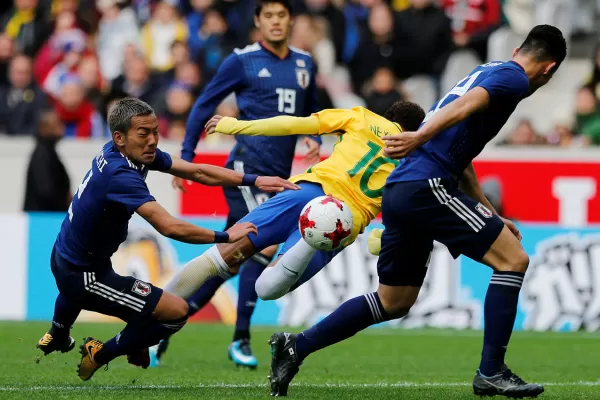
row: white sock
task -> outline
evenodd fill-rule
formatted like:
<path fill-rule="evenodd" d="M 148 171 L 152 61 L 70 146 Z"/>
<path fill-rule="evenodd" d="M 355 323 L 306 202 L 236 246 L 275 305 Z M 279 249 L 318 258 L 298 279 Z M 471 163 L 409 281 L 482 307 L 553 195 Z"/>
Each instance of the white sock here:
<path fill-rule="evenodd" d="M 304 272 L 310 261 L 317 250 L 308 245 L 304 240 L 300 240 L 287 251 L 273 267 L 266 268 L 258 278 L 255 285 L 255 289 L 259 297 L 264 300 L 273 300 L 281 297 L 287 293 L 290 289 L 298 280 Z"/>
<path fill-rule="evenodd" d="M 220 254 L 216 246 L 212 246 L 211 248 L 201 255 L 191 260 L 169 281 L 164 290 L 186 299 L 192 295 L 209 279 L 216 276 L 220 276 L 225 279 L 227 279 L 232 276 L 227 265 Z"/>

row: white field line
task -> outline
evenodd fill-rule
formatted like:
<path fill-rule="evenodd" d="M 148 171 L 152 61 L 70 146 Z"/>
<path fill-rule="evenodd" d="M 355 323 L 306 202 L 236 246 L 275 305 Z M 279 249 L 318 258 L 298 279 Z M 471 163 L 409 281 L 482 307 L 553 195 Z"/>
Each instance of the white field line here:
<path fill-rule="evenodd" d="M 0 386 L 0 392 L 21 391 L 83 391 L 104 390 L 109 391 L 132 390 L 150 390 L 173 389 L 192 389 L 237 388 L 265 388 L 269 385 L 254 383 L 242 383 L 238 384 L 226 383 L 212 383 L 210 384 L 184 385 L 149 385 L 95 386 L 60 386 L 44 385 L 20 387 L 14 386 Z M 334 383 L 312 384 L 308 383 L 290 384 L 294 387 L 319 388 L 424 388 L 437 387 L 441 388 L 462 387 L 470 387 L 472 382 L 398 382 L 396 383 Z M 545 386 L 564 387 L 596 387 L 600 386 L 600 381 L 579 381 L 575 382 L 552 382 L 540 383 Z"/>

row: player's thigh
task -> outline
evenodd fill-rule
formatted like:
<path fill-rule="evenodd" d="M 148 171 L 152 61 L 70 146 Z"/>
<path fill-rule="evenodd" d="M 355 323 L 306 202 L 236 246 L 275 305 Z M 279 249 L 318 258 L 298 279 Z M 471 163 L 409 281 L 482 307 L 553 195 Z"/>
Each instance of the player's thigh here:
<path fill-rule="evenodd" d="M 163 292 L 153 312 L 154 318 L 161 321 L 171 321 L 185 317 L 188 313 L 188 303 L 180 297 L 166 291 Z"/>
<path fill-rule="evenodd" d="M 311 200 L 324 194 L 320 185 L 300 183 L 301 190 L 289 190 L 279 193 L 253 210 L 241 219 L 239 222 L 250 222 L 256 225 L 258 233 L 249 235 L 248 237 L 257 251 L 261 251 L 272 245 L 277 245 L 286 241 L 286 240 L 293 231 L 298 229 L 298 219 L 303 207 Z"/>
<path fill-rule="evenodd" d="M 431 180 L 431 207 L 428 211 L 428 223 L 434 239 L 444 244 L 455 258 L 462 254 L 476 261 L 481 261 L 492 245 L 500 235 L 504 227 L 503 221 L 480 203 L 472 199 L 454 186 L 443 180 Z"/>
<path fill-rule="evenodd" d="M 529 263 L 529 258 L 527 254 L 524 250 L 520 242 L 508 227 L 504 226 L 500 234 L 480 261 L 497 271 L 525 272 Z"/>
<path fill-rule="evenodd" d="M 147 282 L 142 281 L 130 276 L 120 276 L 111 269 L 102 272 L 82 272 L 84 294 L 81 298 L 81 304 L 84 309 L 119 318 L 127 322 L 134 322 L 151 318 L 163 294 L 163 290 Z"/>
<path fill-rule="evenodd" d="M 418 210 L 413 198 L 414 192 L 414 185 L 394 184 L 384 190 L 382 209 L 383 223 L 385 227 L 381 240 L 381 249 L 377 264 L 377 268 L 380 284 L 395 287 L 409 286 L 418 287 L 422 286 L 426 273 L 433 246 L 433 240 L 418 219 L 413 218 Z"/>

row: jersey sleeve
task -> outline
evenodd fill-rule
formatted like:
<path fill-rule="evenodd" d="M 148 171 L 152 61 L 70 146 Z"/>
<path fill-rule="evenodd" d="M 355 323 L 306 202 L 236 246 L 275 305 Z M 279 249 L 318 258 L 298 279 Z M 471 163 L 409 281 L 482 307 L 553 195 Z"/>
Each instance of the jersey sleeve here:
<path fill-rule="evenodd" d="M 529 81 L 526 75 L 521 71 L 511 68 L 502 68 L 497 71 L 492 73 L 479 84 L 477 85 L 485 89 L 489 94 L 491 103 L 497 100 L 497 99 L 518 98 L 525 96 L 529 89 Z"/>
<path fill-rule="evenodd" d="M 195 102 L 188 118 L 186 131 L 181 154 L 181 158 L 188 162 L 192 162 L 199 139 L 206 123 L 212 115 L 217 107 L 223 100 L 227 96 L 241 87 L 244 81 L 243 66 L 242 62 L 236 54 L 232 54 L 223 61 L 212 80 L 210 81 L 200 97 Z"/>
<path fill-rule="evenodd" d="M 170 169 L 172 165 L 172 159 L 169 154 L 164 152 L 157 148 L 156 153 L 155 159 L 148 167 L 150 170 L 165 171 Z"/>
<path fill-rule="evenodd" d="M 319 118 L 319 135 L 324 134 L 328 134 L 345 133 L 358 116 L 357 112 L 353 110 L 335 109 L 328 109 L 312 114 Z"/>
<path fill-rule="evenodd" d="M 109 201 L 120 204 L 126 207 L 128 212 L 132 214 L 141 206 L 146 203 L 156 199 L 151 195 L 147 186 L 141 175 L 135 171 L 130 169 L 120 169 L 111 178 L 108 189 L 107 198 Z"/>

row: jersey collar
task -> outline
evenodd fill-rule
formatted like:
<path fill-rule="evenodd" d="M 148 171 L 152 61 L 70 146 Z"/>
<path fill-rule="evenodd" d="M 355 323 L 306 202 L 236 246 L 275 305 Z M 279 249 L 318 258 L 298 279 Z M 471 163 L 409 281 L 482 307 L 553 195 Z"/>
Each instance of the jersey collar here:
<path fill-rule="evenodd" d="M 272 55 L 278 59 L 282 60 L 287 58 L 290 56 L 291 52 L 288 45 L 287 50 L 287 51 L 286 55 L 282 58 L 278 55 L 276 54 L 267 47 L 266 47 L 262 41 L 259 41 L 259 44 L 262 49 Z"/>

